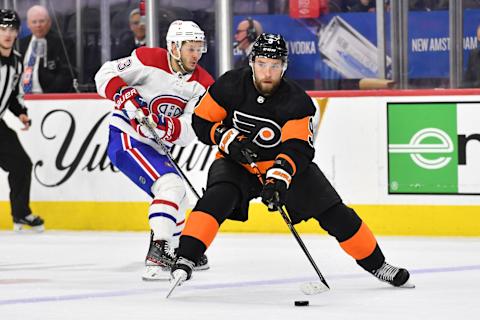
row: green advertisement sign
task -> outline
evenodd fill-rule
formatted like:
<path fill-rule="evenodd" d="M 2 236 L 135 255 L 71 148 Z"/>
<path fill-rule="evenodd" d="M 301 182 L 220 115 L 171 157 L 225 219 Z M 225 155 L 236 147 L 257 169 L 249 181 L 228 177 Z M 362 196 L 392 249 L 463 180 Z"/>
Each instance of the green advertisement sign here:
<path fill-rule="evenodd" d="M 423 103 L 419 104 L 409 103 L 402 103 L 396 104 L 392 103 L 387 105 L 388 121 L 388 155 L 389 193 L 416 194 L 453 194 L 458 193 L 458 150 L 457 127 L 457 103 Z"/>

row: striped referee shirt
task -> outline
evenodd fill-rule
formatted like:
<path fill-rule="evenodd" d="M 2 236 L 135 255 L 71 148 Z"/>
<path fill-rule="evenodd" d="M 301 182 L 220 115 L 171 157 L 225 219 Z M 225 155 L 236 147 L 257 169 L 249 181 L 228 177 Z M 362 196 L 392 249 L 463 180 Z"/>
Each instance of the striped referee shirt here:
<path fill-rule="evenodd" d="M 23 96 L 23 91 L 20 90 L 20 81 L 23 70 L 23 65 L 21 55 L 13 50 L 9 57 L 0 56 L 0 119 L 2 118 L 8 108 L 14 115 L 18 116 L 21 114 L 27 114 L 27 110 L 24 103 Z"/>

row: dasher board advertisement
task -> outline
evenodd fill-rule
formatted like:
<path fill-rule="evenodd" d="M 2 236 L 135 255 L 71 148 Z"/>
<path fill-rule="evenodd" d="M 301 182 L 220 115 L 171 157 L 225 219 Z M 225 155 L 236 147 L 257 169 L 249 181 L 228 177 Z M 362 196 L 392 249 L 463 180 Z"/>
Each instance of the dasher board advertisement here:
<path fill-rule="evenodd" d="M 388 103 L 388 144 L 389 194 L 480 194 L 480 126 L 478 120 L 480 116 L 480 103 L 475 102 L 467 103 L 441 102 L 437 103 Z"/>

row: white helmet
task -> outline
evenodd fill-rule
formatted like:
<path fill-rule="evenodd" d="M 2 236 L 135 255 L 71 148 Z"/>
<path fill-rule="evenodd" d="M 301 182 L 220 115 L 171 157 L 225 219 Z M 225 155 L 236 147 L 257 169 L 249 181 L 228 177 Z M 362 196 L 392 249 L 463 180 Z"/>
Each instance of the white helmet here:
<path fill-rule="evenodd" d="M 201 29 L 196 23 L 192 21 L 188 21 L 176 20 L 171 23 L 168 30 L 166 37 L 167 47 L 168 51 L 174 58 L 178 59 L 181 57 L 176 57 L 172 52 L 172 41 L 176 46 L 179 51 L 184 41 L 203 41 L 204 45 L 202 49 L 202 53 L 207 53 L 207 48 L 205 40 L 205 34 Z"/>

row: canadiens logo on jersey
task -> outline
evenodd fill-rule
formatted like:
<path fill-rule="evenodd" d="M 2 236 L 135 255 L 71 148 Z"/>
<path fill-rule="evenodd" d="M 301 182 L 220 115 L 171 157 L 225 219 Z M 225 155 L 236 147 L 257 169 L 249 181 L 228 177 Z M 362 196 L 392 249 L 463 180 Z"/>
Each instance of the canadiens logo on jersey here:
<path fill-rule="evenodd" d="M 125 58 L 117 60 L 117 67 L 120 72 L 121 72 L 130 67 L 132 64 L 131 58 L 127 57 L 129 58 Z"/>
<path fill-rule="evenodd" d="M 252 137 L 252 141 L 261 147 L 266 148 L 272 148 L 278 145 L 281 141 L 281 127 L 275 122 L 271 120 L 246 114 L 239 111 L 234 111 L 233 119 L 233 123 L 236 128 Z"/>
<path fill-rule="evenodd" d="M 149 108 L 151 112 L 157 114 L 161 114 L 172 117 L 178 117 L 183 114 L 185 108 L 188 101 L 178 96 L 168 95 L 161 95 L 152 99 L 149 104 Z"/>

